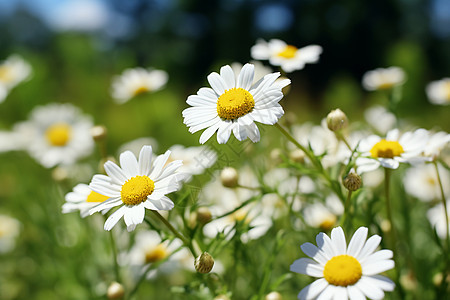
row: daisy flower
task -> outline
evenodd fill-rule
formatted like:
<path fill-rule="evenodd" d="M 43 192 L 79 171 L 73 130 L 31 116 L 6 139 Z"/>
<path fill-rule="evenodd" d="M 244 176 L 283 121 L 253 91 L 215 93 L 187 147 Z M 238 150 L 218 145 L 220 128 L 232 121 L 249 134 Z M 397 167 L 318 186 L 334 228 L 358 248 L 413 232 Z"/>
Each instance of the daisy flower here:
<path fill-rule="evenodd" d="M 111 94 L 116 103 L 122 104 L 128 101 L 132 98 L 142 93 L 153 92 L 162 89 L 168 81 L 168 75 L 165 71 L 159 70 L 139 68 L 135 68 L 131 69 L 126 69 L 120 76 L 116 76 L 113 78 Z"/>
<path fill-rule="evenodd" d="M 304 208 L 303 213 L 306 223 L 310 226 L 316 228 L 320 228 L 321 230 L 328 231 L 332 229 L 336 224 L 338 217 L 344 212 L 344 208 L 341 202 L 337 196 L 334 195 L 327 197 L 325 203 L 317 202 L 309 205 Z"/>
<path fill-rule="evenodd" d="M 397 169 L 400 163 L 417 163 L 429 160 L 428 158 L 421 156 L 421 155 L 429 137 L 428 132 L 424 129 L 419 129 L 413 132 L 405 132 L 402 136 L 397 128 L 393 130 L 389 131 L 384 139 L 376 135 L 372 135 L 362 140 L 359 145 L 358 150 L 362 155 L 356 159 L 357 173 L 359 174 L 377 169 L 380 165 L 385 168 L 393 169 Z"/>
<path fill-rule="evenodd" d="M 446 229 L 447 224 L 446 222 L 446 218 L 445 211 L 443 203 L 441 203 L 437 205 L 428 210 L 427 215 L 427 217 L 429 221 L 433 228 L 435 228 L 437 233 L 440 238 L 445 239 L 447 234 L 447 230 L 450 232 L 450 227 Z M 446 199 L 447 214 L 450 215 L 450 199 Z"/>
<path fill-rule="evenodd" d="M 220 74 L 213 72 L 207 77 L 212 88 L 202 88 L 194 95 L 188 96 L 187 103 L 192 106 L 183 111 L 184 123 L 189 127 L 189 131 L 193 133 L 206 128 L 200 138 L 200 144 L 205 143 L 217 130 L 217 141 L 221 144 L 226 143 L 232 132 L 239 141 L 243 141 L 248 137 L 254 142 L 258 142 L 260 138 L 260 133 L 255 121 L 265 124 L 274 125 L 284 113 L 283 109 L 278 102 L 283 98 L 282 86 L 273 82 L 281 75 L 277 73 L 272 73 L 265 76 L 254 84 L 254 67 L 251 63 L 244 65 L 237 78 L 229 65 L 223 66 L 220 70 Z M 285 81 L 286 85 L 291 81 Z"/>
<path fill-rule="evenodd" d="M 7 215 L 0 215 L 0 253 L 5 253 L 10 251 L 14 248 L 16 243 L 16 239 L 20 232 L 21 227 L 21 223 L 16 219 Z"/>
<path fill-rule="evenodd" d="M 450 103 L 450 78 L 443 78 L 443 79 L 436 81 L 431 82 L 427 85 L 426 90 L 427 95 L 430 102 L 430 103 L 438 105 L 449 105 Z"/>
<path fill-rule="evenodd" d="M 32 157 L 33 157 L 45 167 L 50 168 L 59 165 L 67 165 L 75 163 L 77 160 L 90 154 L 94 147 L 94 142 L 92 138 L 90 130 L 93 125 L 91 118 L 82 114 L 78 108 L 70 104 L 51 104 L 44 106 L 36 107 L 31 113 L 30 119 L 15 126 L 14 131 L 26 141 L 26 149 Z"/>
<path fill-rule="evenodd" d="M 437 176 L 435 166 L 432 164 L 423 164 L 407 169 L 403 178 L 404 187 L 406 192 L 411 195 L 423 201 L 428 202 L 437 199 L 441 199 L 441 192 L 440 187 Z M 444 168 L 439 164 L 439 172 L 441 179 L 442 183 L 450 182 L 450 172 Z M 450 187 L 447 183 L 443 185 L 444 194 L 450 193 Z"/>
<path fill-rule="evenodd" d="M 88 211 L 90 214 L 107 209 L 119 206 L 121 207 L 109 216 L 104 225 L 104 230 L 111 230 L 119 220 L 123 217 L 129 231 L 134 230 L 137 224 L 142 223 L 145 213 L 145 209 L 156 210 L 170 210 L 174 207 L 174 203 L 165 195 L 180 189 L 180 181 L 184 179 L 184 174 L 175 172 L 181 167 L 182 163 L 180 160 L 174 161 L 165 166 L 170 155 L 170 151 L 153 159 L 152 146 L 145 146 L 141 149 L 138 160 L 131 151 L 125 151 L 120 156 L 120 167 L 110 160 L 104 164 L 104 168 L 107 175 L 94 175 L 89 187 L 94 191 L 109 198 Z"/>
<path fill-rule="evenodd" d="M 251 61 L 250 63 L 254 65 L 254 72 L 255 70 L 254 76 L 254 80 L 253 85 L 255 82 L 256 84 L 255 79 L 258 80 L 268 74 L 273 73 L 273 70 L 259 61 Z M 275 80 L 273 86 L 278 85 L 282 88 L 286 87 L 290 84 L 290 80 L 286 77 L 282 76 Z M 232 68 L 236 78 L 237 77 L 238 77 L 241 70 L 243 66 L 240 62 L 235 62 L 231 64 L 231 68 Z"/>
<path fill-rule="evenodd" d="M 436 160 L 446 148 L 450 141 L 450 134 L 447 133 L 443 131 L 442 131 L 434 133 L 430 132 L 429 133 L 429 138 L 427 142 L 424 150 L 423 155 L 430 158 L 432 160 Z"/>
<path fill-rule="evenodd" d="M 387 110 L 382 106 L 377 105 L 370 108 L 365 111 L 364 114 L 365 119 L 369 125 L 373 127 L 378 133 L 385 134 L 390 130 L 391 130 L 395 127 L 397 120 L 394 114 L 393 114 Z"/>
<path fill-rule="evenodd" d="M 83 218 L 89 215 L 89 210 L 97 205 L 102 202 L 106 201 L 109 197 L 100 194 L 94 191 L 86 184 L 77 184 L 71 192 L 67 193 L 65 197 L 66 203 L 63 204 L 62 209 L 62 213 L 68 213 L 76 211 L 79 211 L 82 218 Z"/>
<path fill-rule="evenodd" d="M 181 145 L 174 145 L 168 149 L 171 151 L 171 160 L 182 160 L 183 164 L 178 171 L 189 174 L 185 180 L 190 180 L 192 177 L 192 175 L 198 175 L 203 173 L 205 169 L 209 168 L 216 162 L 217 158 L 216 152 L 209 148 L 205 146 L 195 147 L 185 147 Z"/>
<path fill-rule="evenodd" d="M 345 236 L 341 227 L 332 229 L 331 238 L 322 232 L 316 236 L 317 247 L 310 243 L 304 243 L 301 247 L 302 251 L 311 258 L 301 258 L 295 261 L 290 267 L 290 271 L 315 277 L 319 279 L 302 289 L 298 295 L 298 299 L 337 299 L 341 300 L 352 299 L 382 299 L 385 291 L 392 291 L 396 285 L 386 277 L 377 274 L 394 268 L 393 254 L 392 250 L 381 250 L 374 252 L 381 242 L 381 236 L 373 235 L 366 241 L 368 231 L 367 227 L 361 227 L 356 231 L 347 247 Z"/>
<path fill-rule="evenodd" d="M 406 75 L 402 69 L 398 67 L 391 67 L 387 68 L 380 68 L 370 71 L 366 72 L 363 76 L 362 82 L 363 86 L 366 90 L 372 91 L 377 90 L 387 90 L 404 83 L 406 79 Z"/>
<path fill-rule="evenodd" d="M 18 55 L 11 55 L 4 61 L 0 63 L 0 85 L 3 85 L 8 91 L 29 77 L 31 73 L 31 67 L 23 58 Z"/>
<path fill-rule="evenodd" d="M 253 59 L 262 60 L 269 60 L 270 64 L 274 66 L 280 66 L 286 72 L 294 72 L 292 71 L 303 69 L 306 63 L 316 63 L 319 59 L 319 57 L 322 52 L 322 47 L 315 45 L 310 45 L 299 49 L 294 46 L 286 44 L 284 41 L 277 39 L 273 39 L 268 42 L 260 39 L 256 43 L 251 49 L 251 55 Z"/>

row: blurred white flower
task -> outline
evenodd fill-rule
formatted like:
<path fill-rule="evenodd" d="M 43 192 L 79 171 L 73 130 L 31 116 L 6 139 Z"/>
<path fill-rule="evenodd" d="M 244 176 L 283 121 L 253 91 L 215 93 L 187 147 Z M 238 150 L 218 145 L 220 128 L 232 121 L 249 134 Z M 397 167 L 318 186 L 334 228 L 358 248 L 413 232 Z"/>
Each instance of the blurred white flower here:
<path fill-rule="evenodd" d="M 318 202 L 305 206 L 303 213 L 306 223 L 310 226 L 316 228 L 320 228 L 321 230 L 328 231 L 332 229 L 335 226 L 339 216 L 343 214 L 344 208 L 341 202 L 338 197 L 334 195 L 331 195 L 326 198 L 325 203 Z"/>
<path fill-rule="evenodd" d="M 315 45 L 310 45 L 299 49 L 294 46 L 286 44 L 284 41 L 277 39 L 271 39 L 268 43 L 260 38 L 251 49 L 251 55 L 253 59 L 260 60 L 269 60 L 270 64 L 274 66 L 280 66 L 284 71 L 289 73 L 298 70 L 303 69 L 306 63 L 316 63 L 319 59 L 319 57 L 322 52 L 322 47 Z"/>
<path fill-rule="evenodd" d="M 254 80 L 253 84 L 255 84 L 257 80 L 264 77 L 265 76 L 274 72 L 270 67 L 266 66 L 262 63 L 259 61 L 250 61 L 250 63 L 254 65 L 255 74 L 254 76 Z M 278 85 L 282 88 L 286 87 L 290 84 L 290 80 L 286 77 L 280 76 L 280 77 L 276 79 L 273 85 L 275 86 Z M 238 62 L 235 62 L 231 64 L 231 68 L 232 68 L 236 78 L 239 76 L 239 72 L 240 72 L 243 66 L 244 65 Z"/>
<path fill-rule="evenodd" d="M 206 169 L 210 167 L 215 163 L 217 159 L 217 155 L 215 151 L 206 146 L 192 147 L 185 147 L 181 145 L 175 145 L 169 148 L 171 152 L 171 160 L 182 160 L 184 164 L 180 167 L 179 171 L 191 175 L 186 177 L 186 181 L 189 181 L 192 177 L 192 175 L 198 175 L 203 173 Z"/>
<path fill-rule="evenodd" d="M 376 106 L 371 107 L 364 112 L 364 116 L 369 125 L 370 125 L 379 133 L 384 135 L 390 130 L 394 129 L 397 121 L 395 115 L 387 110 L 382 106 Z"/>
<path fill-rule="evenodd" d="M 447 232 L 450 228 L 446 229 L 446 220 L 445 211 L 443 203 L 440 203 L 435 206 L 429 209 L 427 213 L 427 216 L 430 223 L 436 230 L 437 233 L 440 238 L 445 239 L 446 237 Z M 447 199 L 446 202 L 447 211 L 447 215 L 450 215 L 450 199 Z"/>
<path fill-rule="evenodd" d="M 220 74 L 214 72 L 208 75 L 208 80 L 212 88 L 200 88 L 196 95 L 190 95 L 186 102 L 192 106 L 182 111 L 184 122 L 188 127 L 191 133 L 206 129 L 200 137 L 200 143 L 204 144 L 217 130 L 217 140 L 221 145 L 228 141 L 232 132 L 239 141 L 244 141 L 248 137 L 253 142 L 258 142 L 260 138 L 260 132 L 255 122 L 271 125 L 275 124 L 284 113 L 284 111 L 279 102 L 283 97 L 282 86 L 274 83 L 281 73 L 272 73 L 265 76 L 254 84 L 255 72 L 253 64 L 244 64 L 237 78 L 229 65 L 223 66 L 220 70 Z"/>
<path fill-rule="evenodd" d="M 153 151 L 157 153 L 158 147 L 158 143 L 155 138 L 149 137 L 141 137 L 128 142 L 124 144 L 119 147 L 118 152 L 119 154 L 126 151 L 130 151 L 136 156 L 138 156 L 140 151 L 141 150 L 143 146 L 147 145 L 151 146 Z"/>
<path fill-rule="evenodd" d="M 23 122 L 16 124 L 13 131 L 20 136 L 20 142 L 25 143 L 26 151 L 45 167 L 50 168 L 59 165 L 67 165 L 75 163 L 77 160 L 91 154 L 95 145 L 91 135 L 90 130 L 93 125 L 90 116 L 83 115 L 80 109 L 70 104 L 50 104 L 34 108 L 28 121 Z"/>
<path fill-rule="evenodd" d="M 163 70 L 146 69 L 138 67 L 139 68 L 127 69 L 119 76 L 115 76 L 113 79 L 111 92 L 112 96 L 116 103 L 122 104 L 128 101 L 132 98 L 140 94 L 158 91 L 164 87 L 168 80 L 168 74 Z"/>
<path fill-rule="evenodd" d="M 406 76 L 402 68 L 396 67 L 390 67 L 388 68 L 380 68 L 370 71 L 366 72 L 363 76 L 362 83 L 364 88 L 369 91 L 390 89 L 396 86 L 403 84 L 406 80 Z"/>
<path fill-rule="evenodd" d="M 32 69 L 29 63 L 24 60 L 21 56 L 17 55 L 11 55 L 4 61 L 0 63 L 0 85 L 7 89 L 0 89 L 0 100 L 2 99 L 1 95 L 6 94 L 4 93 L 13 88 L 21 82 L 27 79 L 31 75 Z"/>
<path fill-rule="evenodd" d="M 16 239 L 20 232 L 21 224 L 18 220 L 7 215 L 0 215 L 0 253 L 5 253 L 10 251 L 14 249 L 16 243 Z"/>
<path fill-rule="evenodd" d="M 439 131 L 441 132 L 432 133 L 434 132 L 429 132 L 429 138 L 426 144 L 425 148 L 423 152 L 423 155 L 432 159 L 433 160 L 441 156 L 441 152 L 445 150 L 450 141 L 450 134 L 447 133 L 443 131 Z"/>
<path fill-rule="evenodd" d="M 89 185 L 85 184 L 79 184 L 74 187 L 72 191 L 66 194 L 65 197 L 66 203 L 63 204 L 62 209 L 62 213 L 68 213 L 72 212 L 79 211 L 82 218 L 83 218 L 89 215 L 89 210 L 105 200 L 109 199 L 109 197 L 100 194 L 90 189 Z M 106 210 L 101 213 L 105 213 L 109 210 Z"/>
<path fill-rule="evenodd" d="M 449 105 L 450 103 L 450 78 L 443 78 L 443 79 L 436 81 L 431 82 L 427 85 L 426 90 L 427 95 L 430 102 L 430 103 L 438 105 Z"/>
<path fill-rule="evenodd" d="M 430 159 L 421 155 L 425 147 L 429 137 L 428 132 L 423 129 L 419 129 L 413 132 L 406 132 L 401 135 L 398 129 L 390 130 L 386 135 L 386 138 L 382 138 L 376 135 L 369 136 L 361 141 L 358 147 L 358 151 L 361 152 L 361 156 L 356 159 L 357 173 L 359 174 L 377 169 L 380 166 L 391 169 L 397 169 L 400 163 L 407 163 L 414 164 L 424 162 Z"/>
<path fill-rule="evenodd" d="M 423 201 L 430 201 L 441 198 L 440 188 L 436 172 L 435 166 L 432 164 L 425 164 L 423 165 L 414 166 L 406 170 L 403 180 L 405 191 L 409 194 Z M 439 173 L 443 184 L 444 194 L 448 195 L 450 192 L 450 185 L 446 184 L 446 183 L 450 182 L 450 172 L 446 170 L 446 169 L 439 165 Z"/>
<path fill-rule="evenodd" d="M 144 146 L 140 152 L 139 159 L 130 151 L 123 152 L 120 156 L 120 167 L 110 160 L 104 164 L 104 168 L 107 175 L 94 175 L 89 187 L 97 193 L 110 197 L 109 199 L 99 204 L 90 210 L 90 214 L 107 209 L 120 206 L 116 211 L 109 216 L 104 225 L 104 230 L 111 230 L 123 216 L 128 231 L 133 231 L 137 225 L 143 222 L 146 209 L 155 210 L 170 210 L 174 207 L 174 203 L 165 195 L 180 189 L 180 182 L 185 176 L 177 171 L 182 164 L 182 161 L 174 161 L 166 165 L 170 155 L 170 151 L 153 159 L 153 154 L 151 146 Z"/>

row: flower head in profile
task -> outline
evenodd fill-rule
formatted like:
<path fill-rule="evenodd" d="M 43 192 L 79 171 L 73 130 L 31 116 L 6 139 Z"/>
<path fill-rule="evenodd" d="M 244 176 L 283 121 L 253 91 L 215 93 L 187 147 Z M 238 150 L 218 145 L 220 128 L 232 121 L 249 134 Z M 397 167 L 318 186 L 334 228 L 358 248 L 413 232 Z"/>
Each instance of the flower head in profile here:
<path fill-rule="evenodd" d="M 260 39 L 256 43 L 251 49 L 251 55 L 253 59 L 262 60 L 269 60 L 270 64 L 274 66 L 280 66 L 284 71 L 289 73 L 298 70 L 303 69 L 306 63 L 316 63 L 319 59 L 319 57 L 322 52 L 322 47 L 315 45 L 310 45 L 299 49 L 295 46 L 286 44 L 284 41 L 277 39 L 273 39 L 268 42 Z"/>
<path fill-rule="evenodd" d="M 436 232 L 440 238 L 445 239 L 448 231 L 449 233 L 450 231 L 450 227 L 447 228 L 446 215 L 450 215 L 450 199 L 448 198 L 447 197 L 446 204 L 446 211 L 443 203 L 440 203 L 433 207 L 429 209 L 427 213 L 427 217 L 429 221 L 433 228 L 435 228 Z"/>
<path fill-rule="evenodd" d="M 63 204 L 62 209 L 62 213 L 68 213 L 76 211 L 79 211 L 82 218 L 83 218 L 89 215 L 89 210 L 94 207 L 100 203 L 110 198 L 100 194 L 94 191 L 86 184 L 81 183 L 75 186 L 71 192 L 67 193 L 65 197 L 66 203 Z"/>
<path fill-rule="evenodd" d="M 23 58 L 18 55 L 11 55 L 4 61 L 0 63 L 0 85 L 4 86 L 8 90 L 12 89 L 21 82 L 27 79 L 30 75 L 32 70 L 30 65 Z"/>
<path fill-rule="evenodd" d="M 135 68 L 131 69 L 127 69 L 119 76 L 113 78 L 111 94 L 116 103 L 122 104 L 128 101 L 132 98 L 140 94 L 157 91 L 164 87 L 168 80 L 168 75 L 165 71 L 159 70 L 139 68 Z"/>
<path fill-rule="evenodd" d="M 356 159 L 357 171 L 358 174 L 374 170 L 380 166 L 391 169 L 397 169 L 400 163 L 409 163 L 413 164 L 423 162 L 429 160 L 429 159 L 421 155 L 429 137 L 427 130 L 423 129 L 419 129 L 413 132 L 406 132 L 401 135 L 398 129 L 395 129 L 388 132 L 385 138 L 374 135 L 372 135 L 360 141 L 358 149 L 362 156 Z"/>
<path fill-rule="evenodd" d="M 16 239 L 20 232 L 21 228 L 21 223 L 16 219 L 10 216 L 1 214 L 0 217 L 0 253 L 5 253 L 10 251 L 14 249 L 16 243 Z"/>
<path fill-rule="evenodd" d="M 441 198 L 441 190 L 435 167 L 433 164 L 423 164 L 406 169 L 403 179 L 403 184 L 406 192 L 410 195 L 417 198 L 422 201 L 429 202 Z M 450 182 L 450 172 L 439 164 L 437 164 L 442 183 Z M 442 187 L 445 195 L 449 195 L 450 191 L 450 185 L 444 184 Z"/>
<path fill-rule="evenodd" d="M 260 139 L 260 132 L 255 122 L 272 125 L 278 122 L 278 119 L 285 113 L 279 102 L 283 98 L 282 85 L 274 84 L 275 80 L 279 77 L 280 73 L 272 73 L 265 76 L 254 84 L 254 66 L 246 63 L 237 77 L 229 65 L 223 66 L 220 70 L 220 74 L 213 72 L 207 77 L 212 88 L 202 88 L 194 95 L 188 96 L 187 103 L 192 106 L 183 111 L 184 122 L 192 133 L 205 129 L 200 138 L 200 143 L 205 143 L 217 130 L 217 141 L 222 144 L 227 142 L 232 132 L 238 140 L 242 141 L 248 138 L 257 143 Z M 291 82 L 287 80 L 283 82 L 286 86 Z"/>
<path fill-rule="evenodd" d="M 174 203 L 165 195 L 180 189 L 180 183 L 184 178 L 184 174 L 176 172 L 182 165 L 181 160 L 173 161 L 166 165 L 170 155 L 170 151 L 153 159 L 153 155 L 151 146 L 145 146 L 141 149 L 138 160 L 131 151 L 125 151 L 120 156 L 120 167 L 110 160 L 103 165 L 107 175 L 95 175 L 90 184 L 90 188 L 94 191 L 109 198 L 109 199 L 99 204 L 90 210 L 90 214 L 107 209 L 120 206 L 116 211 L 109 216 L 104 225 L 104 230 L 111 230 L 119 220 L 123 217 L 129 231 L 134 230 L 137 224 L 142 223 L 145 213 L 145 209 L 156 210 L 170 210 L 174 207 Z"/>
<path fill-rule="evenodd" d="M 437 105 L 449 105 L 450 103 L 450 78 L 443 78 L 443 79 L 435 81 L 430 82 L 427 86 L 426 88 L 426 92 L 430 103 Z"/>
<path fill-rule="evenodd" d="M 363 86 L 366 90 L 372 91 L 377 90 L 387 90 L 404 83 L 406 79 L 406 76 L 402 68 L 397 67 L 391 67 L 387 68 L 380 68 L 370 71 L 366 72 L 363 76 L 362 82 Z"/>
<path fill-rule="evenodd" d="M 41 163 L 44 167 L 49 168 L 59 165 L 69 165 L 75 163 L 77 160 L 90 154 L 95 146 L 90 131 L 93 125 L 93 123 L 90 117 L 82 114 L 80 109 L 70 104 L 49 104 L 49 105 L 37 107 L 32 111 L 29 120 L 24 122 L 18 123 L 13 130 L 16 133 L 15 137 L 20 137 L 22 143 L 31 156 Z"/>
<path fill-rule="evenodd" d="M 298 299 L 337 299 L 341 300 L 354 299 L 382 299 L 385 291 L 393 291 L 395 284 L 391 280 L 378 274 L 394 267 L 393 254 L 392 250 L 383 250 L 375 251 L 381 241 L 381 237 L 375 234 L 366 240 L 368 232 L 367 227 L 360 227 L 354 234 L 347 248 L 345 236 L 341 226 L 332 230 L 331 237 L 321 232 L 316 237 L 317 247 L 309 242 L 301 245 L 302 251 L 311 258 L 301 258 L 297 260 L 290 266 L 290 270 L 294 272 L 320 278 L 302 289 L 298 295 Z"/>

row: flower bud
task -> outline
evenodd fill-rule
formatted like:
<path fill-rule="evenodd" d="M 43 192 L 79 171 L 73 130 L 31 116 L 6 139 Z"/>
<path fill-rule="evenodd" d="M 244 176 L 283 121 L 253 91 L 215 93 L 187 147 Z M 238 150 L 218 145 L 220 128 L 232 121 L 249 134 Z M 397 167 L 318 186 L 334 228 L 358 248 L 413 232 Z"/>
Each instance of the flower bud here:
<path fill-rule="evenodd" d="M 304 163 L 305 155 L 305 154 L 302 150 L 298 149 L 295 149 L 289 153 L 289 157 L 293 162 L 300 163 L 300 164 Z"/>
<path fill-rule="evenodd" d="M 362 181 L 361 176 L 352 171 L 348 175 L 344 177 L 343 182 L 344 187 L 348 190 L 351 191 L 355 191 L 359 189 L 362 185 Z"/>
<path fill-rule="evenodd" d="M 339 131 L 347 127 L 348 125 L 348 121 L 347 117 L 344 112 L 343 112 L 339 109 L 335 109 L 337 110 L 333 110 L 328 114 L 326 119 L 328 128 L 332 131 Z"/>
<path fill-rule="evenodd" d="M 120 283 L 116 282 L 112 282 L 108 288 L 107 291 L 107 298 L 110 299 L 122 299 L 124 295 L 125 292 L 123 287 Z"/>
<path fill-rule="evenodd" d="M 97 126 L 92 127 L 90 131 L 92 136 L 95 141 L 99 141 L 105 139 L 107 135 L 107 131 L 106 127 L 101 125 L 97 125 Z"/>
<path fill-rule="evenodd" d="M 223 185 L 224 186 L 230 188 L 236 187 L 238 184 L 238 175 L 237 170 L 231 167 L 226 167 L 221 171 L 220 176 L 220 178 Z"/>
<path fill-rule="evenodd" d="M 212 269 L 214 265 L 214 260 L 212 256 L 208 253 L 207 252 L 203 252 L 200 256 L 195 259 L 194 265 L 197 272 L 205 274 L 205 273 L 209 273 Z"/>
<path fill-rule="evenodd" d="M 212 217 L 211 211 L 206 207 L 199 207 L 196 212 L 196 220 L 199 224 L 203 225 L 211 221 Z"/>
<path fill-rule="evenodd" d="M 273 291 L 266 295 L 265 300 L 282 300 L 282 298 L 281 294 L 275 291 Z"/>

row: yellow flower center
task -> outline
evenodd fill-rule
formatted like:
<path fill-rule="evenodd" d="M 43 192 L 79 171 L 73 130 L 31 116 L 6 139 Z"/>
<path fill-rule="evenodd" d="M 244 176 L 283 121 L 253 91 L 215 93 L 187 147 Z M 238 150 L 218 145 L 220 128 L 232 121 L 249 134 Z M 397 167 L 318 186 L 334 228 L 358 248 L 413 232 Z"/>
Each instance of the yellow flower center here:
<path fill-rule="evenodd" d="M 351 256 L 347 255 L 340 255 L 332 258 L 326 263 L 324 269 L 323 274 L 325 279 L 331 284 L 337 286 L 341 286 L 346 287 L 346 286 L 355 284 L 361 278 L 362 274 L 362 270 L 361 265 L 358 260 Z"/>
<path fill-rule="evenodd" d="M 134 96 L 135 96 L 149 92 L 149 88 L 145 86 L 140 86 L 134 90 L 133 95 Z"/>
<path fill-rule="evenodd" d="M 91 191 L 86 200 L 86 202 L 102 202 L 108 199 L 109 199 L 109 197 L 98 193 L 94 191 Z"/>
<path fill-rule="evenodd" d="M 447 101 L 450 101 L 450 81 L 446 81 L 444 84 L 444 86 L 446 98 Z"/>
<path fill-rule="evenodd" d="M 145 262 L 148 263 L 154 263 L 160 261 L 168 256 L 168 253 L 165 245 L 164 244 L 160 244 L 156 246 L 156 247 L 148 249 L 145 253 Z"/>
<path fill-rule="evenodd" d="M 64 146 L 67 144 L 71 137 L 71 128 L 68 124 L 64 123 L 55 123 L 47 128 L 45 135 L 48 142 L 53 146 Z"/>
<path fill-rule="evenodd" d="M 390 89 L 395 85 L 391 82 L 383 82 L 385 83 L 381 83 L 378 87 L 379 90 L 386 90 Z"/>
<path fill-rule="evenodd" d="M 149 177 L 144 175 L 145 176 L 137 176 L 133 177 L 127 181 L 122 185 L 121 192 L 121 199 L 125 205 L 136 205 L 147 200 L 147 196 L 151 195 L 154 190 L 154 182 Z"/>
<path fill-rule="evenodd" d="M 322 221 L 319 225 L 320 229 L 327 231 L 331 230 L 334 226 L 336 222 L 336 216 L 332 215 L 330 215 L 323 219 Z"/>
<path fill-rule="evenodd" d="M 287 45 L 283 50 L 276 54 L 278 56 L 284 58 L 291 59 L 289 58 L 294 58 L 297 52 L 298 48 L 295 48 L 297 47 L 291 45 Z"/>
<path fill-rule="evenodd" d="M 3 82 L 9 82 L 13 80 L 13 76 L 11 70 L 11 68 L 7 66 L 0 66 L 0 81 Z"/>
<path fill-rule="evenodd" d="M 253 97 L 247 90 L 240 88 L 233 88 L 225 91 L 219 98 L 217 104 L 217 112 L 220 117 L 224 119 L 231 120 L 236 119 L 245 115 L 251 111 L 254 108 L 255 104 Z"/>
<path fill-rule="evenodd" d="M 396 141 L 387 141 L 383 138 L 382 140 L 375 144 L 370 151 L 372 157 L 377 158 L 392 158 L 396 156 L 400 156 L 404 151 L 402 146 Z"/>

